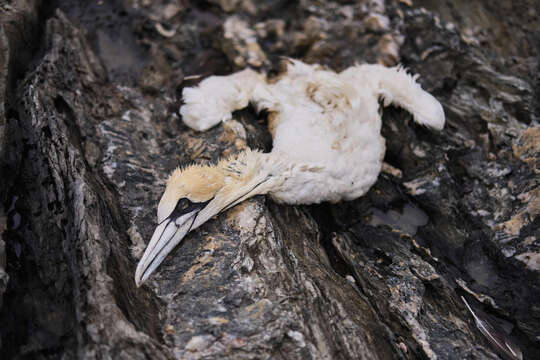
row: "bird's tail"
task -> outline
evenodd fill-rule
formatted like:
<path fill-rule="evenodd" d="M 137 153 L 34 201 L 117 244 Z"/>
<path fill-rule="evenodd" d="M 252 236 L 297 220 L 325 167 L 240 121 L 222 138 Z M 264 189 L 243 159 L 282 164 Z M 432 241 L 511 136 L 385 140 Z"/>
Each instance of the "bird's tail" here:
<path fill-rule="evenodd" d="M 384 67 L 383 65 L 374 64 L 372 65 L 360 65 L 350 69 L 355 72 L 347 75 L 362 77 L 356 81 L 368 82 L 379 94 L 383 99 L 384 107 L 392 103 L 405 109 L 411 113 L 417 123 L 439 130 L 443 129 L 445 121 L 445 116 L 443 108 L 437 99 L 423 89 L 416 81 L 419 75 L 409 75 L 404 67 L 399 66 L 391 68 Z"/>

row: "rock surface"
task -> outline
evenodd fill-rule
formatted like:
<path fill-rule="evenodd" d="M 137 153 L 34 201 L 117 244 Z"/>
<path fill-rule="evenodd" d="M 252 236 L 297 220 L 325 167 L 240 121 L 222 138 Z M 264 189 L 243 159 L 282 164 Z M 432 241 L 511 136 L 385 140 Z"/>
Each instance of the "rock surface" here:
<path fill-rule="evenodd" d="M 462 299 L 509 344 L 522 351 L 525 359 L 540 358 L 540 176 L 540 156 L 539 5 L 531 0 L 492 2 L 438 1 L 211 1 L 207 2 L 126 0 L 111 2 L 13 0 L 2 6 L 0 34 L 0 193 L 3 209 L 0 213 L 0 350 L 6 358 L 67 359 L 260 359 L 482 359 L 513 358 L 482 334 Z M 178 112 L 181 89 L 209 75 L 230 73 L 247 65 L 275 73 L 279 56 L 291 56 L 340 70 L 359 62 L 401 63 L 421 75 L 420 82 L 444 104 L 448 126 L 439 134 L 415 125 L 403 110 L 385 109 L 383 133 L 387 140 L 386 169 L 367 195 L 353 202 L 312 206 L 283 206 L 263 197 L 254 198 L 215 218 L 187 237 L 142 289 L 134 287 L 134 269 L 154 229 L 156 205 L 169 172 L 181 163 L 213 161 L 248 146 L 268 150 L 272 147 L 263 116 L 249 108 L 236 113 L 233 120 L 200 134 L 182 125 Z"/>

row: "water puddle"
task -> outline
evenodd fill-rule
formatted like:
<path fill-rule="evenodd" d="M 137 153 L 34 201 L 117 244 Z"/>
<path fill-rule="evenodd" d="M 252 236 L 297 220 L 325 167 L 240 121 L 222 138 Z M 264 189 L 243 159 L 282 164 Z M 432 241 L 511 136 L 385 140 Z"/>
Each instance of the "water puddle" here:
<path fill-rule="evenodd" d="M 384 212 L 376 208 L 370 208 L 371 216 L 369 223 L 371 226 L 386 225 L 396 228 L 410 235 L 415 235 L 417 231 L 418 227 L 426 225 L 428 223 L 429 219 L 428 215 L 422 210 L 411 203 L 406 203 L 400 211 L 392 209 Z"/>

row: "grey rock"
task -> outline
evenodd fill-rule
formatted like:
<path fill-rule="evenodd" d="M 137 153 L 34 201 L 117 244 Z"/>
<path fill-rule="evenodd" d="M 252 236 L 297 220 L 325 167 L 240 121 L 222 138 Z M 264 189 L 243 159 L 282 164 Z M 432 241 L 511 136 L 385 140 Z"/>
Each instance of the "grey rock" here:
<path fill-rule="evenodd" d="M 3 304 L 3 294 L 5 293 L 8 281 L 9 281 L 9 276 L 6 272 L 6 261 L 5 246 L 5 242 L 0 239 L 0 309 Z M 0 213 L 0 236 L 3 234 L 6 228 L 6 218 L 2 211 Z"/>
<path fill-rule="evenodd" d="M 0 277 L 0 329 L 2 352 L 7 358 L 158 359 L 463 359 L 498 359 L 497 349 L 483 335 L 461 297 L 511 344 L 516 344 L 527 358 L 540 357 L 540 314 L 538 157 L 539 88 L 536 74 L 538 47 L 533 15 L 508 12 L 503 20 L 499 9 L 486 4 L 451 7 L 449 2 L 420 1 L 429 11 L 398 1 L 374 2 L 264 1 L 254 11 L 252 1 L 191 3 L 171 7 L 167 1 L 90 2 L 62 0 L 41 7 L 33 3 L 39 17 L 19 17 L 15 24 L 33 23 L 38 35 L 29 35 L 36 46 L 20 59 L 1 41 L 0 50 L 20 63 L 15 71 L 0 57 L 0 73 L 5 95 L 0 126 L 4 126 L 2 197 L 6 226 L 2 227 L 6 260 L 0 243 L 0 266 L 10 274 L 7 288 Z M 446 109 L 448 125 L 440 135 L 413 124 L 404 110 L 385 109 L 383 133 L 387 140 L 387 162 L 399 177 L 384 172 L 366 196 L 351 202 L 310 206 L 283 206 L 259 196 L 225 212 L 189 235 L 141 289 L 134 286 L 134 269 L 154 229 L 156 205 L 171 169 L 192 162 L 211 162 L 249 146 L 269 151 L 271 140 L 265 126 L 265 117 L 249 108 L 235 113 L 233 120 L 200 134 L 185 127 L 178 115 L 180 89 L 208 75 L 229 73 L 238 67 L 234 54 L 246 54 L 243 41 L 224 42 L 223 26 L 232 18 L 241 20 L 266 61 L 256 64 L 271 72 L 278 62 L 274 55 L 294 56 L 339 70 L 358 62 L 401 62 L 421 76 L 422 85 L 438 97 Z M 497 33 L 527 44 L 522 50 L 500 47 Z M 472 28 L 483 11 L 493 33 Z M 531 5 L 526 0 L 501 4 L 511 7 Z"/>

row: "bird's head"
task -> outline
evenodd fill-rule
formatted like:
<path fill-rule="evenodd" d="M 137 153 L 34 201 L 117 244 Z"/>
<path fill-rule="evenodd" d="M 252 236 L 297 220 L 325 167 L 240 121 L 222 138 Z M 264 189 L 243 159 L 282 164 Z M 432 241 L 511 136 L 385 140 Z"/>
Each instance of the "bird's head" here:
<path fill-rule="evenodd" d="M 165 258 L 173 249 L 190 231 L 195 229 L 220 212 L 229 208 L 254 195 L 266 193 L 269 189 L 268 184 L 272 178 L 264 169 L 264 154 L 254 151 L 247 151 L 231 159 L 224 160 L 216 165 L 194 165 L 181 169 L 176 169 L 170 176 L 164 193 L 158 205 L 158 225 L 136 269 L 135 280 L 138 287 L 152 274 Z"/>

